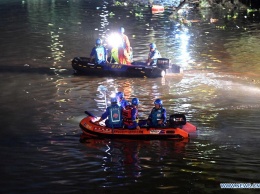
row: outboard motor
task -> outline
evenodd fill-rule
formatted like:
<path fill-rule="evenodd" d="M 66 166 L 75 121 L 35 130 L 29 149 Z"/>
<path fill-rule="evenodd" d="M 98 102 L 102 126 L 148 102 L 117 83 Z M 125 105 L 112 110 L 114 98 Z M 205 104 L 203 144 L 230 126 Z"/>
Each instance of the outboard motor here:
<path fill-rule="evenodd" d="M 75 64 L 73 65 L 78 65 L 78 64 L 80 60 L 80 58 L 79 57 L 75 57 L 72 61 L 72 65 Z"/>
<path fill-rule="evenodd" d="M 84 65 L 88 65 L 86 64 L 90 63 L 90 58 L 84 57 L 74 57 L 74 59 L 72 61 L 72 65 L 80 65 L 78 64 Z"/>
<path fill-rule="evenodd" d="M 170 115 L 170 117 L 169 121 L 170 127 L 176 128 L 178 127 L 182 128 L 182 126 L 186 124 L 186 118 L 184 114 L 174 114 Z"/>
<path fill-rule="evenodd" d="M 169 63 L 169 59 L 165 58 L 159 58 L 158 57 L 157 62 L 156 64 L 158 68 L 164 69 L 164 70 L 169 68 L 170 64 Z"/>

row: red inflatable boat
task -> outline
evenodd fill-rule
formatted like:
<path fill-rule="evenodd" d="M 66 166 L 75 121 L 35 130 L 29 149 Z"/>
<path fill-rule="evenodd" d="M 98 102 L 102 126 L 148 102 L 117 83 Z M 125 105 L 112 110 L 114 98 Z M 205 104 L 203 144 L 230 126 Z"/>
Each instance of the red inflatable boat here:
<path fill-rule="evenodd" d="M 164 140 L 169 139 L 182 139 L 189 138 L 189 133 L 196 132 L 197 127 L 186 121 L 185 115 L 181 114 L 175 114 L 170 116 L 170 120 L 167 121 L 167 125 L 164 127 L 157 128 L 141 127 L 140 129 L 136 129 L 114 128 L 116 129 L 106 127 L 105 125 L 100 125 L 94 122 L 97 120 L 94 115 L 88 114 L 88 116 L 82 119 L 79 125 L 83 132 L 80 138 L 80 141 L 85 141 L 83 140 L 90 137 L 107 138 L 133 139 L 140 139 L 149 140 L 160 139 Z"/>

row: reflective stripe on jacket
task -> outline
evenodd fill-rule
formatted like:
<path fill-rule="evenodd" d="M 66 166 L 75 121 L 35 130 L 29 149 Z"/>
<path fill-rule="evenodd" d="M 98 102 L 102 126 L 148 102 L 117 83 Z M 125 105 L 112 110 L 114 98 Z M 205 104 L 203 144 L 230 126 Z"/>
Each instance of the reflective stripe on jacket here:
<path fill-rule="evenodd" d="M 105 47 L 101 46 L 97 47 L 96 46 L 96 50 L 95 48 L 96 52 L 95 56 L 96 55 L 95 57 L 96 63 L 101 64 L 101 63 L 106 61 L 106 52 Z"/>
<path fill-rule="evenodd" d="M 150 118 L 152 123 L 155 127 L 156 126 L 158 125 L 158 121 L 162 119 L 163 119 L 163 122 L 166 122 L 166 118 L 165 116 L 166 112 L 165 108 L 161 107 L 159 109 L 153 108 L 149 117 L 149 120 Z"/>
<path fill-rule="evenodd" d="M 109 107 L 109 116 L 108 114 L 109 123 L 113 125 L 121 125 L 122 123 L 122 109 L 117 105 L 115 106 L 113 106 Z"/>

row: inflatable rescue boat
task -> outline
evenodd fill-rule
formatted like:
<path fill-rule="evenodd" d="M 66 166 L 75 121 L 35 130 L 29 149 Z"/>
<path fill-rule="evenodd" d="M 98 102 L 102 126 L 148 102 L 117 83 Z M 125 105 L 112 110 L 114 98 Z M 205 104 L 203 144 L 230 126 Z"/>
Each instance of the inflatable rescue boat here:
<path fill-rule="evenodd" d="M 161 58 L 157 60 L 157 64 L 153 66 L 149 66 L 145 63 L 136 61 L 131 63 L 131 65 L 111 63 L 108 63 L 103 65 L 99 65 L 91 62 L 90 58 L 84 57 L 75 57 L 72 61 L 72 66 L 73 68 L 75 73 L 96 76 L 112 76 L 135 77 L 148 77 L 153 78 L 160 77 L 164 77 L 166 74 L 181 73 L 181 69 L 179 65 L 169 63 L 169 59 L 165 58 Z"/>
<path fill-rule="evenodd" d="M 81 134 L 80 141 L 83 142 L 88 138 L 106 138 L 131 139 L 154 140 L 163 140 L 184 139 L 189 138 L 190 133 L 196 132 L 197 127 L 186 121 L 185 115 L 181 114 L 175 114 L 171 115 L 169 120 L 167 122 L 166 126 L 158 128 L 154 128 L 146 126 L 144 126 L 139 129 L 111 128 L 106 127 L 105 125 L 101 125 L 96 123 L 97 118 L 86 111 L 87 116 L 81 120 L 79 125 L 83 133 Z"/>

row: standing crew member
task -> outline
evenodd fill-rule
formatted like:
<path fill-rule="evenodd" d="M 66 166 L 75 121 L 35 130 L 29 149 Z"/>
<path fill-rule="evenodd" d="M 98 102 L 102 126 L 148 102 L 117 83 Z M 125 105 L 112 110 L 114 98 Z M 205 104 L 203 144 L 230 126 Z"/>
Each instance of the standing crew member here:
<path fill-rule="evenodd" d="M 102 45 L 102 41 L 99 37 L 96 41 L 96 44 L 94 48 L 93 46 L 93 48 L 90 55 L 90 61 L 92 62 L 94 59 L 96 64 L 102 65 L 106 64 L 107 60 L 107 52 L 106 48 Z"/>
<path fill-rule="evenodd" d="M 152 110 L 148 118 L 147 123 L 150 127 L 160 127 L 165 126 L 166 122 L 166 110 L 163 106 L 162 108 L 162 100 L 160 99 L 156 99 L 154 102 L 155 107 Z"/>
<path fill-rule="evenodd" d="M 138 124 L 138 109 L 139 99 L 137 98 L 133 98 L 132 101 L 131 105 L 127 105 L 125 109 L 123 111 L 123 124 L 124 124 L 126 128 L 131 129 L 140 129 L 139 125 Z"/>
<path fill-rule="evenodd" d="M 127 35 L 123 34 L 125 33 L 125 30 L 122 26 L 120 29 L 120 35 L 122 40 L 122 44 L 119 46 L 118 51 L 118 59 L 120 64 L 124 64 L 131 65 L 130 57 L 131 51 L 130 42 Z"/>
<path fill-rule="evenodd" d="M 100 122 L 108 117 L 108 118 L 105 122 L 106 126 L 110 128 L 122 128 L 122 112 L 123 108 L 118 105 L 117 102 L 117 98 L 115 97 L 113 98 L 111 98 L 111 106 L 107 107 L 106 111 L 102 114 L 101 118 L 97 121 L 94 123 L 98 123 Z"/>

